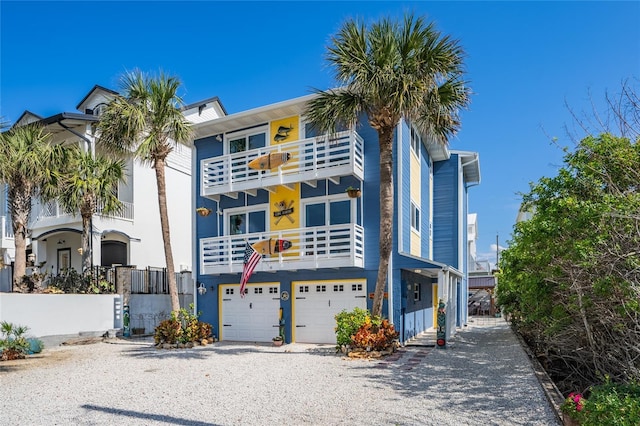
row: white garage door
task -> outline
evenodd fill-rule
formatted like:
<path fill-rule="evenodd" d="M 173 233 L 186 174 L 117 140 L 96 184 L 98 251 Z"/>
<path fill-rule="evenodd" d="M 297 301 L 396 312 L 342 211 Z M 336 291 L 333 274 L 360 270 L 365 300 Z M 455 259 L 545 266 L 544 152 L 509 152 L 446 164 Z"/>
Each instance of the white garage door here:
<path fill-rule="evenodd" d="M 326 281 L 316 282 L 301 282 L 293 283 L 295 295 L 295 341 L 303 343 L 336 343 L 335 328 L 335 315 L 345 309 L 350 310 L 356 307 L 367 309 L 366 292 L 366 281 L 360 279 L 359 281 L 339 282 Z"/>
<path fill-rule="evenodd" d="M 247 284 L 247 293 L 243 299 L 239 295 L 239 285 L 222 285 L 222 321 L 221 340 L 237 341 L 268 342 L 279 333 L 279 311 L 280 305 L 279 298 L 279 283 L 265 283 L 261 284 Z"/>

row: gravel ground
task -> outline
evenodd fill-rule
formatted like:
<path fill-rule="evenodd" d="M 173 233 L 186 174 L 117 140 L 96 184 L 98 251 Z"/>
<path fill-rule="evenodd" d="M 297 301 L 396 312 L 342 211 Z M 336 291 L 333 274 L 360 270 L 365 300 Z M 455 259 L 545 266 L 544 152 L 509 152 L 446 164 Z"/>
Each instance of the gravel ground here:
<path fill-rule="evenodd" d="M 0 425 L 7 425 L 269 425 L 274 424 L 297 425 L 558 425 L 524 352 L 503 320 L 482 324 L 475 322 L 460 332 L 445 350 L 411 345 L 383 361 L 350 360 L 336 354 L 331 346 L 293 344 L 280 347 L 222 342 L 189 350 L 157 350 L 147 341 L 107 343 L 53 348 L 25 361 L 0 363 Z"/>

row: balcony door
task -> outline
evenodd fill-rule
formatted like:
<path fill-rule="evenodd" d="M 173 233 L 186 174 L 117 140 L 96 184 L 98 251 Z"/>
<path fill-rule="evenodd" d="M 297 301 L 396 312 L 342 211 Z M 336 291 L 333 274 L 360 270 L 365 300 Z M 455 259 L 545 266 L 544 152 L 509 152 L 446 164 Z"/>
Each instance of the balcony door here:
<path fill-rule="evenodd" d="M 303 232 L 303 238 L 305 250 L 305 254 L 309 256 L 323 256 L 349 253 L 348 238 L 346 241 L 347 246 L 345 248 L 345 241 L 335 241 L 344 239 L 345 230 L 327 230 L 325 226 L 355 223 L 355 215 L 353 215 L 352 200 L 347 199 L 342 195 L 332 199 L 324 197 L 316 199 L 309 199 L 303 206 L 305 228 L 311 228 Z"/>

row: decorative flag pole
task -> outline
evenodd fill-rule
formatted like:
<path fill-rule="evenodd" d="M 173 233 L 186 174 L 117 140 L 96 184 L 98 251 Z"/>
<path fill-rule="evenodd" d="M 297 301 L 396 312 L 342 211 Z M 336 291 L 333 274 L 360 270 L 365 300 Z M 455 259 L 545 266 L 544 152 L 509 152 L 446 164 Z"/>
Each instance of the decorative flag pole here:
<path fill-rule="evenodd" d="M 246 292 L 246 285 L 255 268 L 263 256 L 258 252 L 247 242 L 245 250 L 243 270 L 240 283 L 240 294 L 243 299 Z"/>

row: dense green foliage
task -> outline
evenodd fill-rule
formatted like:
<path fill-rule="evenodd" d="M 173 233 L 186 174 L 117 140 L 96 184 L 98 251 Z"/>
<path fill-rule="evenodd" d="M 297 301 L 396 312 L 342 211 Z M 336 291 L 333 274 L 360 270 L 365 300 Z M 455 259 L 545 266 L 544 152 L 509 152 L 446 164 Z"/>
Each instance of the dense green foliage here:
<path fill-rule="evenodd" d="M 350 345 L 351 343 L 352 336 L 356 334 L 358 330 L 366 321 L 369 317 L 369 313 L 367 310 L 359 308 L 355 308 L 351 311 L 344 310 L 335 316 L 337 325 L 335 330 L 336 334 L 337 346 Z"/>
<path fill-rule="evenodd" d="M 637 383 L 621 384 L 614 384 L 607 380 L 603 384 L 591 387 L 586 398 L 581 395 L 571 395 L 562 406 L 563 411 L 579 422 L 580 426 L 636 426 L 640 424 L 640 387 Z"/>
<path fill-rule="evenodd" d="M 49 282 L 48 289 L 56 289 L 63 293 L 96 294 L 110 294 L 115 292 L 115 286 L 106 280 L 89 275 L 83 275 L 78 273 L 74 268 L 71 268 L 56 276 L 52 276 Z"/>
<path fill-rule="evenodd" d="M 523 207 L 532 213 L 532 219 L 516 224 L 510 247 L 501 255 L 498 302 L 564 392 L 584 389 L 608 376 L 615 382 L 622 383 L 640 379 L 640 191 L 640 146 L 628 139 L 604 134 L 597 137 L 587 137 L 580 142 L 574 152 L 565 154 L 564 164 L 556 177 L 540 179 L 524 197 Z"/>

